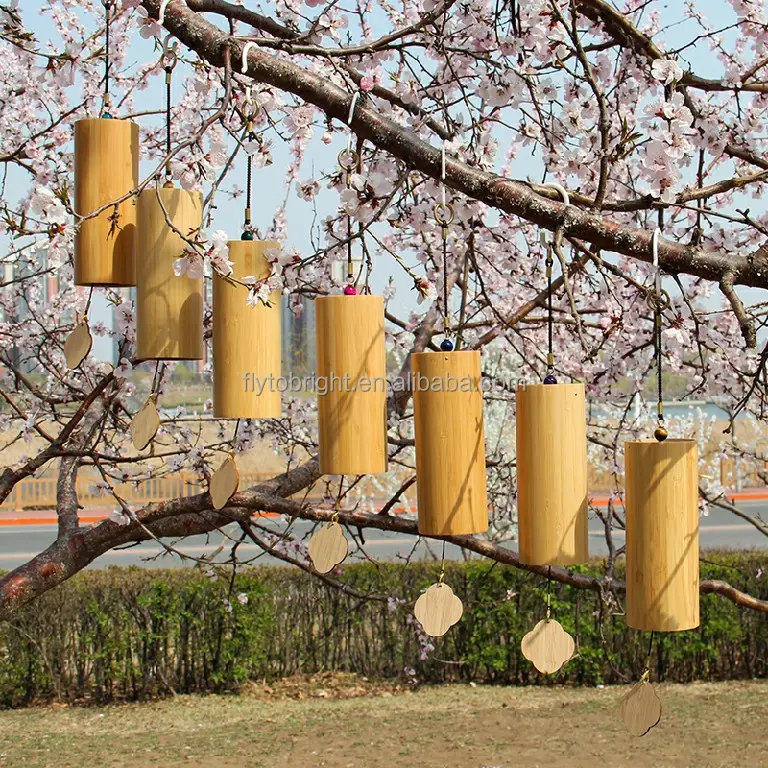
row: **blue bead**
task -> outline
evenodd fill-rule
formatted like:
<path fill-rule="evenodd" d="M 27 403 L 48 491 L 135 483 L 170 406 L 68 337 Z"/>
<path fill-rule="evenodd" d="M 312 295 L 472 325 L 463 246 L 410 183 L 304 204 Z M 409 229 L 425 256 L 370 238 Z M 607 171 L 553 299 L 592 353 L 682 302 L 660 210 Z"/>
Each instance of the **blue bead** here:
<path fill-rule="evenodd" d="M 546 385 L 557 384 L 557 380 L 554 375 L 550 374 L 548 374 L 545 378 L 543 382 Z"/>
<path fill-rule="evenodd" d="M 253 241 L 254 237 L 253 233 L 249 231 L 245 231 L 242 235 L 241 240 L 249 241 Z"/>
<path fill-rule="evenodd" d="M 102 115 L 102 119 L 111 119 L 112 117 L 112 115 L 108 112 L 105 111 Z"/>
<path fill-rule="evenodd" d="M 446 352 L 453 351 L 454 347 L 453 343 L 448 339 L 444 339 L 440 345 L 440 349 Z"/>

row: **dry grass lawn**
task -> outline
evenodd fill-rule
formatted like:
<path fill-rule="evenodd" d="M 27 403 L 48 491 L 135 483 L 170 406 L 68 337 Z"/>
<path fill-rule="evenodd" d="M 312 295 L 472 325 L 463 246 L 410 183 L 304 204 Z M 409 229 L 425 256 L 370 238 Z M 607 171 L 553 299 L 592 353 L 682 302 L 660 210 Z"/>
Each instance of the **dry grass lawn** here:
<path fill-rule="evenodd" d="M 667 768 L 671 767 L 768 766 L 768 682 L 678 685 L 659 687 L 664 713 L 660 725 L 640 740 L 626 734 L 618 716 L 619 701 L 626 688 L 585 689 L 448 686 L 406 691 L 390 686 L 374 686 L 349 676 L 255 687 L 240 696 L 179 697 L 154 703 L 82 708 L 52 707 L 0 712 L 0 766 L 76 768 L 88 766 L 124 768 L 187 766 L 234 768 L 392 768 L 509 768 L 520 766 Z"/>

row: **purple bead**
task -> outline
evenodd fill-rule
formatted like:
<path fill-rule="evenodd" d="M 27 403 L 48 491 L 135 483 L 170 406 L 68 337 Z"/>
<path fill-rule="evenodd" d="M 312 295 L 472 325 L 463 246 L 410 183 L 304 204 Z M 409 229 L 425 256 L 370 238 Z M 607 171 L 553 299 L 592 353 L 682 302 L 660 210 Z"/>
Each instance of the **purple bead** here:
<path fill-rule="evenodd" d="M 440 345 L 440 349 L 446 352 L 453 351 L 454 347 L 453 343 L 448 339 L 444 339 Z"/>
<path fill-rule="evenodd" d="M 355 287 L 351 285 L 347 285 L 344 289 L 344 294 L 349 296 L 356 295 L 356 291 Z"/>
<path fill-rule="evenodd" d="M 557 384 L 557 380 L 553 374 L 548 374 L 545 378 L 543 382 L 546 385 Z"/>

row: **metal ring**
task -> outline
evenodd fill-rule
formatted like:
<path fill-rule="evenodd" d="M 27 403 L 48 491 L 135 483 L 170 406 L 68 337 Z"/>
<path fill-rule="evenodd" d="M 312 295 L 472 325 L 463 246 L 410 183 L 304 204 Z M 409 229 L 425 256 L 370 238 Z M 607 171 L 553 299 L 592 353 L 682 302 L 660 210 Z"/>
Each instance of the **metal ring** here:
<path fill-rule="evenodd" d="M 349 149 L 345 149 L 340 152 L 338 156 L 338 162 L 340 166 L 344 171 L 351 172 L 358 166 L 359 160 L 359 156 L 356 151 Z"/>
<path fill-rule="evenodd" d="M 450 204 L 437 203 L 434 208 L 434 218 L 438 224 L 444 227 L 448 226 L 454 220 L 454 210 Z"/>
<path fill-rule="evenodd" d="M 649 291 L 646 298 L 647 304 L 650 309 L 656 311 L 665 311 L 671 304 L 671 300 L 669 295 L 666 290 L 662 290 L 660 294 L 658 294 L 653 291 Z"/>

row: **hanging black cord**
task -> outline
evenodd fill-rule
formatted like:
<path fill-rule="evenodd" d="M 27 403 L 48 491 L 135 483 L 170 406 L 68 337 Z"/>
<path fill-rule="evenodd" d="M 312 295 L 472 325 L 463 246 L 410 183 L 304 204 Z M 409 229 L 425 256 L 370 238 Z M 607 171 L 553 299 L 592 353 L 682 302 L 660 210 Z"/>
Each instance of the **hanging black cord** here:
<path fill-rule="evenodd" d="M 557 381 L 554 375 L 553 331 L 554 326 L 553 317 L 552 288 L 553 244 L 547 243 L 546 267 L 547 287 L 547 318 L 548 340 L 547 371 L 546 375 L 544 379 L 544 384 L 556 384 Z"/>
<path fill-rule="evenodd" d="M 353 261 L 352 254 L 351 215 L 347 214 L 346 220 L 347 238 L 347 279 L 350 284 L 354 281 L 354 277 Z M 350 189 L 350 183 L 348 178 L 347 184 L 347 188 Z"/>
<path fill-rule="evenodd" d="M 449 339 L 450 325 L 448 277 L 448 250 L 447 246 L 448 228 L 453 219 L 454 213 L 452 206 L 444 201 L 435 205 L 434 216 L 437 223 L 441 228 L 442 250 L 442 271 L 443 287 L 442 306 L 444 339 L 439 346 L 442 351 L 447 352 L 454 350 L 454 343 Z"/>
<path fill-rule="evenodd" d="M 552 293 L 552 270 L 553 262 L 551 248 L 551 244 L 548 248 L 546 265 L 546 269 L 548 288 L 548 367 L 550 373 L 554 366 L 553 344 L 553 316 Z"/>
<path fill-rule="evenodd" d="M 169 64 L 165 66 L 166 80 L 166 152 L 167 158 L 165 171 L 167 181 L 170 181 L 171 175 L 171 163 L 170 159 L 171 149 L 171 120 L 172 84 L 171 86 L 173 66 Z"/>
<path fill-rule="evenodd" d="M 445 558 L 446 542 L 443 538 L 442 545 L 441 568 L 441 570 L 439 579 L 439 583 L 443 583 L 445 575 Z"/>
<path fill-rule="evenodd" d="M 352 219 L 351 214 L 347 213 L 346 218 L 346 255 L 347 265 L 346 274 L 347 284 L 344 290 L 345 295 L 354 295 L 357 293 L 355 285 L 354 268 L 352 254 Z M 359 167 L 359 156 L 357 152 L 351 149 L 351 138 L 347 148 L 338 155 L 338 161 L 341 168 L 345 175 L 346 189 L 351 190 L 351 176 L 353 171 Z"/>
<path fill-rule="evenodd" d="M 549 621 L 551 616 L 551 583 L 552 585 L 551 576 L 551 566 L 549 564 L 547 574 L 547 584 L 546 607 L 546 620 Z"/>
<path fill-rule="evenodd" d="M 102 116 L 102 118 L 112 118 L 110 111 L 111 107 L 111 100 L 109 91 L 110 87 L 110 14 L 111 0 L 104 0 L 105 16 L 105 80 Z"/>
<path fill-rule="evenodd" d="M 660 442 L 664 441 L 668 436 L 668 432 L 664 424 L 663 401 L 663 364 L 662 313 L 664 306 L 664 296 L 661 286 L 661 269 L 658 265 L 655 277 L 654 306 L 655 310 L 654 317 L 655 347 L 657 375 L 657 415 L 658 423 L 653 436 Z M 664 227 L 663 209 L 659 209 L 659 234 L 654 234 L 654 261 L 658 256 L 658 238 Z"/>
<path fill-rule="evenodd" d="M 443 307 L 444 330 L 447 335 L 449 328 L 448 305 L 448 275 L 447 252 L 447 234 L 443 226 L 442 248 L 443 280 Z"/>
<path fill-rule="evenodd" d="M 246 166 L 246 205 L 244 215 L 244 226 L 243 239 L 253 240 L 251 212 L 252 192 L 252 185 L 253 165 L 251 153 L 248 151 Z M 253 133 L 249 131 L 248 138 L 249 142 L 253 140 Z"/>
<path fill-rule="evenodd" d="M 253 167 L 251 154 L 248 153 L 246 173 L 246 224 L 250 225 L 251 221 L 250 218 L 252 187 L 252 173 Z M 252 133 L 250 133 L 248 138 L 251 142 L 254 138 Z"/>
<path fill-rule="evenodd" d="M 251 206 L 252 204 L 252 186 L 253 168 L 252 151 L 253 147 L 248 147 L 246 163 L 246 202 L 244 214 L 244 225 L 241 240 L 254 240 L 252 224 Z M 252 102 L 250 86 L 246 88 L 246 96 L 245 105 L 247 126 L 246 127 L 246 141 L 250 144 L 255 141 L 254 123 L 254 119 L 252 111 Z"/>
<path fill-rule="evenodd" d="M 653 647 L 653 643 L 655 635 L 655 631 L 651 631 L 650 634 L 648 647 L 645 664 L 645 668 L 644 672 L 643 677 L 646 677 L 650 675 L 650 669 Z"/>

